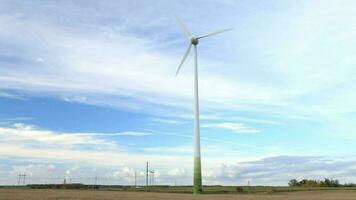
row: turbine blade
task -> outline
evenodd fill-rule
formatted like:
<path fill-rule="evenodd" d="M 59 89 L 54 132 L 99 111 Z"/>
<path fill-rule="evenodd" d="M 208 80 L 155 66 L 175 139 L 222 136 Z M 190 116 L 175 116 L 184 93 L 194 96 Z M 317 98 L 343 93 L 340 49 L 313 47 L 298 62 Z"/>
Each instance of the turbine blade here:
<path fill-rule="evenodd" d="M 176 17 L 176 19 L 182 30 L 182 31 L 186 33 L 189 38 L 193 37 L 192 36 L 191 32 L 189 30 L 185 25 L 180 19 L 181 18 Z"/>
<path fill-rule="evenodd" d="M 184 62 L 189 54 L 189 53 L 191 49 L 192 44 L 189 44 L 189 45 L 186 51 L 180 64 L 176 72 L 176 76 L 177 76 Z"/>
<path fill-rule="evenodd" d="M 211 36 L 219 34 L 224 32 L 234 30 L 231 28 L 227 29 L 225 29 L 218 31 L 206 34 L 202 36 L 196 38 L 201 39 L 202 38 Z"/>

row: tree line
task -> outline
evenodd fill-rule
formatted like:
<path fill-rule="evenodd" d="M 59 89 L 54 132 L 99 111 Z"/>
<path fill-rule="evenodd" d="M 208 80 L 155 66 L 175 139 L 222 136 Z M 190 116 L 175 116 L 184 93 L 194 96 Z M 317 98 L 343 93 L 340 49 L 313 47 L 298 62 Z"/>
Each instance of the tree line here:
<path fill-rule="evenodd" d="M 308 187 L 355 187 L 356 185 L 356 184 L 352 183 L 339 184 L 341 183 L 336 179 L 332 179 L 326 178 L 323 180 L 317 180 L 303 179 L 299 181 L 297 179 L 293 179 L 288 182 L 288 185 L 293 187 L 297 186 Z"/>

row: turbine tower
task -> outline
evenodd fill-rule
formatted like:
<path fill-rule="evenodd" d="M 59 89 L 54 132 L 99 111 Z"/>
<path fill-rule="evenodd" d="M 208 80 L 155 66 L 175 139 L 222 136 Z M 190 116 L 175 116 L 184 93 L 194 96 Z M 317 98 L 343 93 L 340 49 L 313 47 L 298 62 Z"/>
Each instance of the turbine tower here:
<path fill-rule="evenodd" d="M 225 29 L 218 31 L 210 33 L 197 37 L 192 34 L 179 18 L 176 18 L 183 32 L 187 34 L 189 40 L 189 44 L 187 49 L 179 66 L 176 72 L 176 76 L 177 76 L 182 66 L 190 52 L 192 46 L 194 46 L 194 95 L 195 99 L 194 101 L 195 105 L 194 118 L 194 167 L 193 190 L 194 194 L 198 194 L 202 193 L 202 186 L 201 163 L 200 140 L 200 129 L 199 110 L 199 106 L 198 83 L 198 69 L 197 50 L 197 46 L 199 43 L 200 39 L 218 34 L 224 32 L 228 31 L 233 29 Z"/>

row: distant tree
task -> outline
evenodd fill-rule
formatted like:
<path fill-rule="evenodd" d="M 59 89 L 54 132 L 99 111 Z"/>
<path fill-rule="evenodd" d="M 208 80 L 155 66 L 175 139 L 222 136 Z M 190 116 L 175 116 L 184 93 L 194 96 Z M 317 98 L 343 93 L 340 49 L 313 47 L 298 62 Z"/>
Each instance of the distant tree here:
<path fill-rule="evenodd" d="M 298 181 L 295 179 L 293 179 L 289 181 L 288 185 L 291 186 L 298 186 Z"/>
<path fill-rule="evenodd" d="M 294 186 L 311 187 L 337 187 L 342 186 L 336 178 L 335 180 L 326 178 L 325 177 L 324 181 L 316 180 L 303 179 L 300 181 L 299 181 L 295 179 L 290 180 L 288 183 L 289 186 Z M 351 186 L 352 186 L 352 184 L 348 184 Z M 346 184 L 345 185 L 346 187 Z"/>

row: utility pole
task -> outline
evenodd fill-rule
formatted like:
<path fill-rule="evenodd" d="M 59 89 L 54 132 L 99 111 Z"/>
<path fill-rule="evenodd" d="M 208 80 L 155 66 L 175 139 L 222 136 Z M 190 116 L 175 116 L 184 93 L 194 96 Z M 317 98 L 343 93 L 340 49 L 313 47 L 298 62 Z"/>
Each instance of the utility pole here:
<path fill-rule="evenodd" d="M 25 185 L 26 174 L 23 174 L 23 185 Z"/>
<path fill-rule="evenodd" d="M 149 170 L 150 176 L 150 185 L 154 185 L 154 172 L 155 174 L 154 170 Z"/>
<path fill-rule="evenodd" d="M 22 176 L 20 172 L 18 175 L 18 185 L 20 185 L 21 180 L 21 176 Z"/>
<path fill-rule="evenodd" d="M 146 191 L 148 188 L 148 162 L 146 162 Z"/>
<path fill-rule="evenodd" d="M 135 188 L 137 188 L 137 170 L 135 168 Z"/>
<path fill-rule="evenodd" d="M 94 189 L 96 189 L 97 185 L 97 176 L 95 176 L 95 178 Z"/>
<path fill-rule="evenodd" d="M 152 183 L 152 174 L 150 170 L 149 172 L 149 184 L 151 187 Z"/>
<path fill-rule="evenodd" d="M 21 185 L 21 181 L 23 186 L 24 184 L 25 186 L 26 181 L 25 183 L 26 179 L 25 181 L 26 177 L 26 175 L 24 172 L 22 175 L 21 171 L 18 175 L 18 185 Z"/>

